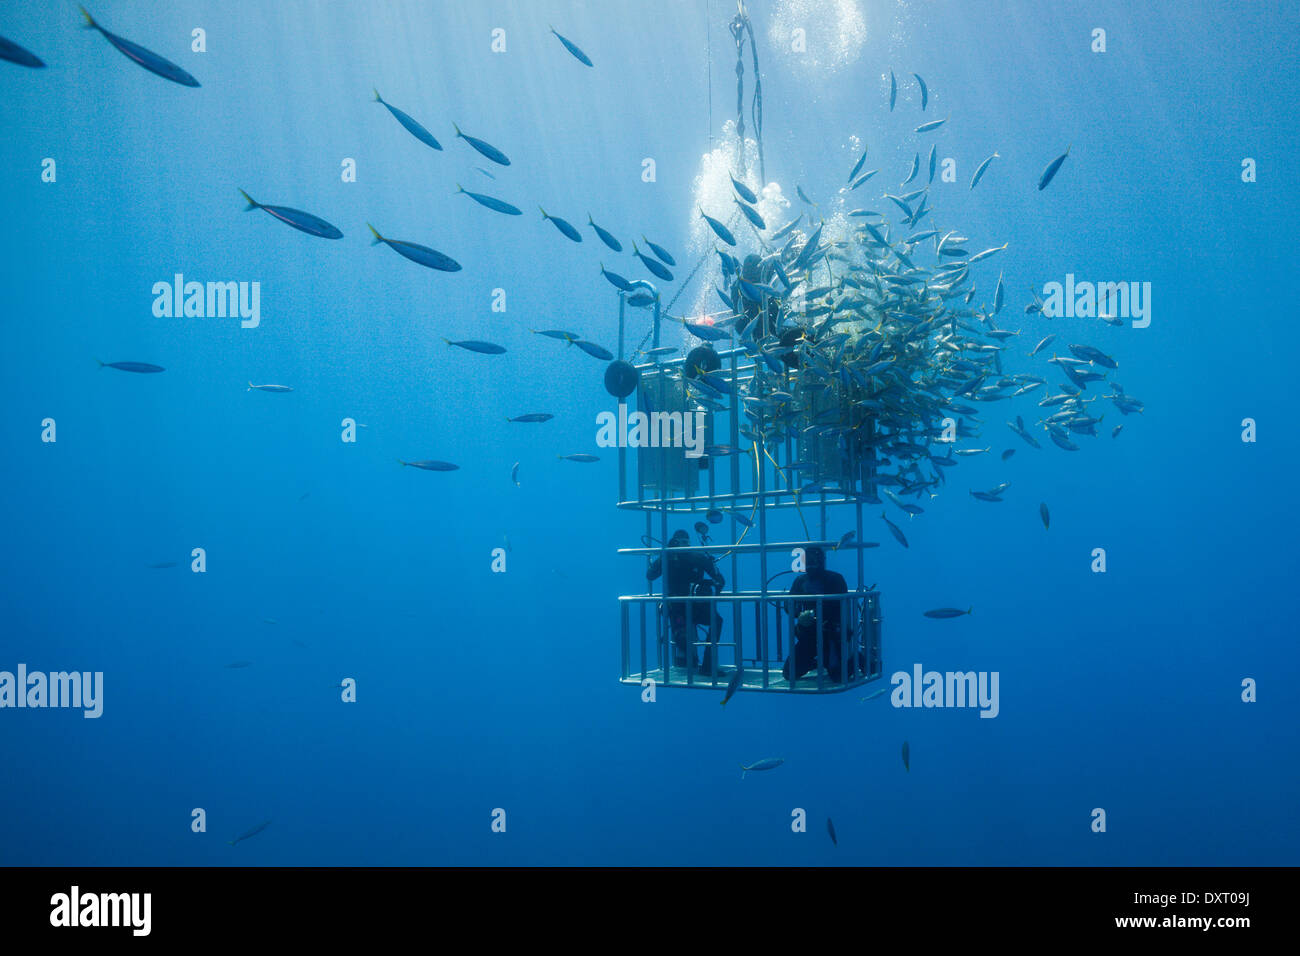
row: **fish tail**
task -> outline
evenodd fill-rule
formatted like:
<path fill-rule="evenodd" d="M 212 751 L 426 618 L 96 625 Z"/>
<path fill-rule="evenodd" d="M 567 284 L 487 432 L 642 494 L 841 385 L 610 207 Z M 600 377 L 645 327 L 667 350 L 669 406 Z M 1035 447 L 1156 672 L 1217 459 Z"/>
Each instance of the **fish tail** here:
<path fill-rule="evenodd" d="M 457 183 L 457 192 L 460 193 L 466 192 L 465 191 L 461 185 L 462 184 Z"/>
<path fill-rule="evenodd" d="M 251 196 L 241 189 L 238 190 L 248 204 L 245 209 L 245 211 L 251 211 L 259 207 L 259 205 Z"/>
<path fill-rule="evenodd" d="M 86 21 L 84 25 L 85 28 L 98 28 L 98 24 L 94 20 L 87 10 L 83 7 L 79 5 L 79 9 Z"/>
<path fill-rule="evenodd" d="M 232 846 L 236 845 L 236 841 L 225 841 L 228 846 Z"/>
<path fill-rule="evenodd" d="M 399 458 L 398 460 L 400 465 L 405 466 L 409 464 Z"/>
<path fill-rule="evenodd" d="M 373 245 L 381 243 L 383 240 L 382 236 L 378 233 L 370 223 L 366 223 L 374 237 L 371 243 Z"/>
<path fill-rule="evenodd" d="M 96 358 L 94 360 L 96 361 L 99 368 L 100 368 L 104 367 L 106 363 L 104 363 Z"/>
<path fill-rule="evenodd" d="M 742 769 L 742 781 L 745 777 L 745 773 L 747 772 L 747 768 L 745 768 L 743 764 L 740 764 L 740 768 Z"/>
<path fill-rule="evenodd" d="M 545 208 L 539 206 L 539 208 L 541 212 L 544 219 L 548 219 L 550 218 L 546 213 L 544 209 Z"/>
<path fill-rule="evenodd" d="M 254 387 L 253 383 L 249 380 L 247 390 L 252 390 Z"/>
<path fill-rule="evenodd" d="M 971 607 L 968 607 L 967 615 L 969 615 L 973 613 L 973 606 L 969 606 Z"/>
<path fill-rule="evenodd" d="M 376 88 L 372 88 L 374 95 L 374 101 L 378 102 L 383 103 L 382 97 L 381 97 Z"/>
<path fill-rule="evenodd" d="M 453 126 L 456 132 L 457 137 L 464 138 L 464 134 L 460 130 L 457 124 L 453 120 Z"/>
<path fill-rule="evenodd" d="M 444 336 L 443 341 L 446 342 L 449 346 L 453 346 L 454 344 L 451 340 L 447 339 Z"/>

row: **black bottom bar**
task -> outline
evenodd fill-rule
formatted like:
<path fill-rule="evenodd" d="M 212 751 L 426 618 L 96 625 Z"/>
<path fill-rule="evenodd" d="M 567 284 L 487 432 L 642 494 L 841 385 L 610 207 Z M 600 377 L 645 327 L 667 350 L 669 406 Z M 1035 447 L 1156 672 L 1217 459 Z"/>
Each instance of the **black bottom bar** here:
<path fill-rule="evenodd" d="M 427 941 L 451 942 L 453 930 L 491 933 L 492 949 L 516 939 L 535 948 L 560 938 L 567 949 L 587 940 L 611 943 L 614 926 L 622 937 L 695 931 L 734 948 L 783 938 L 854 927 L 869 942 L 916 945 L 916 952 L 930 952 L 935 941 L 965 942 L 976 952 L 1001 941 L 1073 941 L 1081 937 L 1184 943 L 1196 937 L 1229 946 L 1249 940 L 1252 933 L 1283 930 L 1289 919 L 1295 869 L 945 869 L 801 870 L 795 873 L 756 869 L 683 875 L 673 870 L 199 869 L 106 869 L 7 869 L 0 901 L 0 918 L 7 944 L 39 935 L 42 943 L 73 939 L 82 944 L 147 937 L 169 943 L 290 939 L 297 943 L 390 940 L 420 932 Z M 708 891 L 670 895 L 681 907 L 664 910 L 665 889 L 685 880 Z M 120 926 L 52 926 L 101 920 L 117 916 Z M 115 897 L 102 910 L 100 893 L 142 895 Z"/>

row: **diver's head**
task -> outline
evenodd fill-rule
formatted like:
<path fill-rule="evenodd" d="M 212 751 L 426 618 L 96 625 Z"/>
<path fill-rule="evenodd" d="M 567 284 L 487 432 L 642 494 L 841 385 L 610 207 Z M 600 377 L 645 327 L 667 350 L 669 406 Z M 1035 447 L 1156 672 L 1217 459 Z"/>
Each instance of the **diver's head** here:
<path fill-rule="evenodd" d="M 668 547 L 684 547 L 689 546 L 690 540 L 688 532 L 682 528 L 673 533 L 668 543 Z"/>
<path fill-rule="evenodd" d="M 806 566 L 808 571 L 813 572 L 819 572 L 825 570 L 826 564 L 826 556 L 823 548 L 818 546 L 811 546 L 806 549 Z"/>

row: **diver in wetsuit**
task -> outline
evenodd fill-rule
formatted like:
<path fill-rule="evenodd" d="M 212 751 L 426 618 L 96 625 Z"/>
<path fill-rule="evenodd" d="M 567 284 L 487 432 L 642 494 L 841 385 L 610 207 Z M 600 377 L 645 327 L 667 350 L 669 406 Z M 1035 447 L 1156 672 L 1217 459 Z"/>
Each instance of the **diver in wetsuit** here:
<path fill-rule="evenodd" d="M 790 612 L 795 619 L 794 632 L 796 641 L 792 654 L 783 665 L 783 676 L 788 680 L 796 680 L 820 665 L 826 669 L 831 682 L 840 682 L 843 607 L 846 601 L 828 598 L 821 600 L 823 653 L 819 653 L 817 646 L 817 600 L 788 601 Z M 825 550 L 817 545 L 806 548 L 806 572 L 795 579 L 790 588 L 790 595 L 811 594 L 847 594 L 847 583 L 841 574 L 826 569 Z M 850 656 L 846 677 L 851 680 L 860 666 L 866 672 L 866 663 L 861 654 Z"/>
<path fill-rule="evenodd" d="M 709 628 L 709 643 L 702 666 L 697 665 L 697 672 L 708 675 L 715 674 L 716 663 L 714 652 L 723 624 L 713 602 L 668 602 L 668 615 L 674 643 L 673 666 L 687 667 L 688 656 L 694 664 L 694 652 L 687 635 L 694 635 L 696 626 L 705 625 Z M 726 586 L 713 558 L 705 553 L 668 554 L 667 594 L 685 596 L 717 594 Z M 689 533 L 678 529 L 667 544 L 671 549 L 689 546 Z M 654 582 L 662 572 L 661 560 L 656 557 L 647 568 L 647 579 Z"/>

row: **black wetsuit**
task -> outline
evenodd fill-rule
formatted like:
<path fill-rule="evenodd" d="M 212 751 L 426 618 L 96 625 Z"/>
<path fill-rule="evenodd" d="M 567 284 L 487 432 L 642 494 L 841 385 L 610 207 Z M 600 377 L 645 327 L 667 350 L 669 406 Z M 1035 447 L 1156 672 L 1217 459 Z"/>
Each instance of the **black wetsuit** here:
<path fill-rule="evenodd" d="M 844 600 L 822 599 L 822 633 L 826 653 L 817 654 L 817 625 L 815 619 L 808 625 L 798 624 L 798 616 L 806 610 L 818 615 L 816 599 L 792 602 L 796 642 L 793 653 L 783 666 L 783 675 L 787 680 L 791 680 L 791 657 L 794 663 L 793 679 L 798 679 L 814 669 L 819 662 L 826 668 L 831 680 L 836 682 L 840 681 L 842 632 L 841 630 Z M 818 571 L 809 571 L 799 576 L 790 587 L 790 595 L 811 594 L 847 594 L 847 585 L 843 576 L 836 572 L 823 569 Z M 850 656 L 846 677 L 854 677 L 859 662 Z"/>
<path fill-rule="evenodd" d="M 718 593 L 726 584 L 712 557 L 697 551 L 674 555 L 670 550 L 668 557 L 667 594 L 687 596 L 701 594 Z M 722 622 L 713 602 L 669 602 L 667 610 L 680 665 L 684 666 L 687 647 L 686 623 L 689 618 L 693 626 L 703 625 L 710 627 L 710 641 L 716 641 Z M 661 559 L 654 559 L 647 571 L 648 580 L 656 580 L 662 572 Z M 707 590 L 710 586 L 706 579 L 712 580 L 714 590 Z"/>

